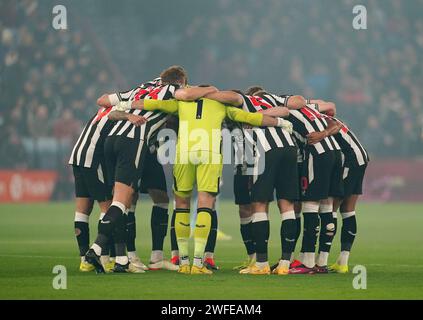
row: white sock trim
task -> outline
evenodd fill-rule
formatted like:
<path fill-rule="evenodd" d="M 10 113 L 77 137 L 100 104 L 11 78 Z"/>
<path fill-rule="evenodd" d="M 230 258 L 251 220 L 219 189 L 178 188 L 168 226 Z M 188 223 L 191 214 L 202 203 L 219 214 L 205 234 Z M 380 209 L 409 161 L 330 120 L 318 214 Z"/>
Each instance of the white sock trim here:
<path fill-rule="evenodd" d="M 79 212 L 75 212 L 75 216 L 74 221 L 77 222 L 83 222 L 88 223 L 89 221 L 89 215 Z"/>
<path fill-rule="evenodd" d="M 95 251 L 96 255 L 100 256 L 101 254 L 102 249 L 98 244 L 94 243 L 91 247 L 91 249 L 93 249 Z"/>
<path fill-rule="evenodd" d="M 319 213 L 322 213 L 333 212 L 333 205 L 331 204 L 321 204 L 319 207 Z"/>
<path fill-rule="evenodd" d="M 350 211 L 352 212 L 341 212 L 342 219 L 345 219 L 350 217 L 355 216 L 355 211 Z"/>
<path fill-rule="evenodd" d="M 242 218 L 240 218 L 240 224 L 243 225 L 250 224 L 248 223 L 252 222 L 252 216 L 248 217 Z"/>
<path fill-rule="evenodd" d="M 296 218 L 294 210 L 290 210 L 292 211 L 287 211 L 282 213 L 281 215 L 282 221 L 291 219 L 295 220 Z"/>
<path fill-rule="evenodd" d="M 101 211 L 99 218 L 99 220 L 102 220 L 104 217 L 106 213 L 102 212 Z"/>
<path fill-rule="evenodd" d="M 118 201 L 113 201 L 111 205 L 111 206 L 115 206 L 119 208 L 122 212 L 123 213 L 127 212 L 126 211 L 126 206 L 122 203 Z"/>
<path fill-rule="evenodd" d="M 128 256 L 116 256 L 116 258 L 115 262 L 118 264 L 122 265 L 126 265 L 128 262 L 129 261 Z"/>
<path fill-rule="evenodd" d="M 337 219 L 337 212 L 332 212 L 332 215 L 334 219 Z"/>
<path fill-rule="evenodd" d="M 253 214 L 252 221 L 253 223 L 258 222 L 270 220 L 268 218 L 268 214 L 265 212 L 257 212 Z"/>
<path fill-rule="evenodd" d="M 295 215 L 296 219 L 301 218 L 302 213 L 300 211 L 299 213 L 295 213 Z"/>
<path fill-rule="evenodd" d="M 151 252 L 150 261 L 154 263 L 161 261 L 164 259 L 163 252 L 162 250 L 155 250 Z"/>
<path fill-rule="evenodd" d="M 169 203 L 156 203 L 154 204 L 153 205 L 153 206 L 158 207 L 164 209 L 166 209 L 167 210 L 169 206 Z"/>
<path fill-rule="evenodd" d="M 172 257 L 179 256 L 179 251 L 177 250 L 173 250 L 172 249 L 171 254 Z"/>
<path fill-rule="evenodd" d="M 303 207 L 303 213 L 318 213 L 319 211 L 319 202 L 310 201 L 306 201 L 302 203 Z"/>

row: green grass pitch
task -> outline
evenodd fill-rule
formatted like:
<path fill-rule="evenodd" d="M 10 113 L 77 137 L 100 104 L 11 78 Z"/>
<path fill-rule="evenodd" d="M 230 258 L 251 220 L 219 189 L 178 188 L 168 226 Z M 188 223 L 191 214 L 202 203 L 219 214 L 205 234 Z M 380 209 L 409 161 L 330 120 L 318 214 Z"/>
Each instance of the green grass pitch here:
<path fill-rule="evenodd" d="M 229 202 L 220 202 L 220 228 L 234 238 L 230 241 L 217 241 L 216 257 L 221 269 L 211 276 L 188 276 L 166 271 L 152 271 L 142 274 L 97 275 L 93 273 L 80 273 L 77 269 L 79 262 L 73 228 L 73 203 L 13 205 L 0 205 L 0 299 L 423 299 L 423 204 L 360 204 L 358 210 L 358 235 L 350 261 L 350 268 L 355 265 L 364 265 L 367 270 L 367 290 L 355 290 L 352 284 L 355 274 L 299 275 L 282 277 L 278 276 L 256 276 L 240 275 L 231 268 L 246 258 L 239 232 L 239 223 L 236 206 Z M 151 245 L 149 225 L 151 203 L 145 200 L 137 209 L 138 227 L 137 249 L 143 261 L 148 262 Z M 276 261 L 280 252 L 279 228 L 280 219 L 273 204 L 271 218 L 270 261 Z M 67 290 L 53 290 L 52 282 L 55 275 L 52 271 L 55 265 L 64 265 L 67 269 Z M 98 208 L 92 214 L 91 237 L 95 236 L 98 214 Z M 339 251 L 339 232 L 330 257 L 332 263 Z M 165 250 L 169 254 L 169 241 L 167 237 Z"/>

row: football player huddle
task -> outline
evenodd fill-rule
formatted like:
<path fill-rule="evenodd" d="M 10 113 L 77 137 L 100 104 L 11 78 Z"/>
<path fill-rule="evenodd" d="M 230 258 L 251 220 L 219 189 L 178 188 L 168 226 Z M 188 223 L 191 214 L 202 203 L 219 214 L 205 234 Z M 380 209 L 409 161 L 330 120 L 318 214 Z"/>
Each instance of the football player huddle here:
<path fill-rule="evenodd" d="M 98 109 L 85 126 L 72 151 L 69 163 L 73 168 L 75 183 L 75 232 L 81 258 L 80 271 L 144 273 L 148 270 L 164 269 L 186 274 L 212 274 L 217 268 L 213 254 L 216 243 L 218 219 L 216 211 L 216 198 L 219 192 L 223 167 L 222 128 L 231 128 L 234 162 L 234 199 L 239 208 L 240 228 L 248 259 L 237 268 L 241 274 L 263 275 L 270 274 L 282 275 L 337 272 L 347 274 L 349 256 L 357 230 L 355 211 L 369 157 L 366 151 L 352 131 L 337 117 L 334 103 L 315 98 L 306 99 L 299 95 L 274 94 L 259 86 L 250 87 L 245 93 L 238 90 L 222 91 L 211 85 L 188 86 L 188 75 L 181 66 L 171 66 L 162 72 L 158 78 L 143 83 L 131 90 L 102 95 L 97 101 Z M 148 193 L 153 203 L 151 218 L 152 250 L 149 264 L 143 264 L 137 255 L 135 243 L 136 233 L 135 211 L 139 193 Z M 164 128 L 177 131 L 176 145 L 172 154 L 174 209 L 169 220 L 169 198 L 160 150 L 165 145 L 159 131 Z M 270 233 L 269 206 L 275 197 L 281 218 L 280 227 L 281 257 L 273 266 L 268 259 L 268 242 Z M 328 257 L 337 228 L 337 215 L 338 209 L 342 218 L 341 235 L 341 251 L 335 264 L 328 266 Z M 89 217 L 96 200 L 101 211 L 96 240 L 90 245 Z M 194 228 L 190 224 L 191 200 L 194 186 L 198 193 Z M 171 259 L 166 260 L 163 250 L 170 220 Z M 300 255 L 294 258 L 295 247 L 302 232 Z M 188 249 L 191 235 L 194 241 L 194 254 L 191 260 Z"/>

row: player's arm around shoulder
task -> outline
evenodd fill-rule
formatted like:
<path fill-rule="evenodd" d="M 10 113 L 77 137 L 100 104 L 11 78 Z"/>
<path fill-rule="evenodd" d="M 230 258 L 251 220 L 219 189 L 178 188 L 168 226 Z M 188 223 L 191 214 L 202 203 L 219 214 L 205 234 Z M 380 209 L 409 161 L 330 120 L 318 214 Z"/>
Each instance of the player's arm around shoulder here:
<path fill-rule="evenodd" d="M 227 108 L 226 106 L 226 114 L 229 119 L 234 121 L 236 122 L 240 122 L 248 124 L 254 126 L 261 126 L 263 121 L 264 115 L 260 113 L 254 113 L 242 110 L 243 109 L 228 106 Z"/>
<path fill-rule="evenodd" d="M 116 110 L 120 111 L 124 111 L 132 109 L 146 110 L 149 111 L 161 111 L 167 113 L 176 113 L 178 110 L 178 101 L 174 99 L 167 100 L 147 99 L 141 99 L 134 101 L 122 101 L 116 105 Z"/>
<path fill-rule="evenodd" d="M 109 94 L 105 93 L 98 98 L 96 102 L 99 107 L 108 107 L 113 106 L 119 103 L 120 101 L 117 94 L 115 93 Z"/>
<path fill-rule="evenodd" d="M 130 122 L 136 126 L 138 126 L 142 125 L 147 122 L 147 119 L 142 116 L 129 113 L 123 111 L 113 110 L 108 114 L 108 119 L 112 121 L 121 121 L 121 120 Z"/>
<path fill-rule="evenodd" d="M 199 86 L 195 87 L 187 87 L 179 89 L 176 90 L 174 94 L 175 99 L 183 101 L 194 101 L 201 98 L 205 97 L 207 95 L 218 91 L 217 87 L 211 86 Z"/>
<path fill-rule="evenodd" d="M 223 104 L 226 104 L 234 106 L 240 108 L 243 104 L 243 100 L 241 95 L 233 91 L 215 91 L 217 92 L 213 92 L 206 95 L 205 98 L 217 101 Z"/>
<path fill-rule="evenodd" d="M 261 113 L 268 116 L 275 117 L 281 117 L 285 118 L 289 116 L 290 113 L 288 107 L 278 106 L 276 107 L 275 107 L 259 111 Z"/>
<path fill-rule="evenodd" d="M 227 115 L 231 120 L 248 124 L 258 127 L 258 126 L 271 127 L 280 127 L 286 130 L 292 134 L 292 125 L 290 122 L 279 117 L 275 117 L 264 114 L 260 112 L 251 113 L 234 107 L 227 107 Z"/>
<path fill-rule="evenodd" d="M 330 116 L 335 116 L 336 114 L 336 105 L 334 102 L 326 101 L 318 99 L 309 99 L 310 103 L 313 104 L 317 105 L 317 110 L 322 113 L 326 114 Z"/>

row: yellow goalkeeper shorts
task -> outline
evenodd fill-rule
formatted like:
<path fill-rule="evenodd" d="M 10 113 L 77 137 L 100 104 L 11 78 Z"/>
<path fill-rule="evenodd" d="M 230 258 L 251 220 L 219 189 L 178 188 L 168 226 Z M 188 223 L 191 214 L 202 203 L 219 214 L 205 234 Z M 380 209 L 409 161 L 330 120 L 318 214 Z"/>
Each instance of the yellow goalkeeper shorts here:
<path fill-rule="evenodd" d="M 222 155 L 206 151 L 199 151 L 195 152 L 190 152 L 176 156 L 176 162 L 173 168 L 174 183 L 173 188 L 176 195 L 183 197 L 189 197 L 196 183 L 198 192 L 207 192 L 217 194 L 219 191 L 219 186 L 223 168 L 222 159 Z"/>

